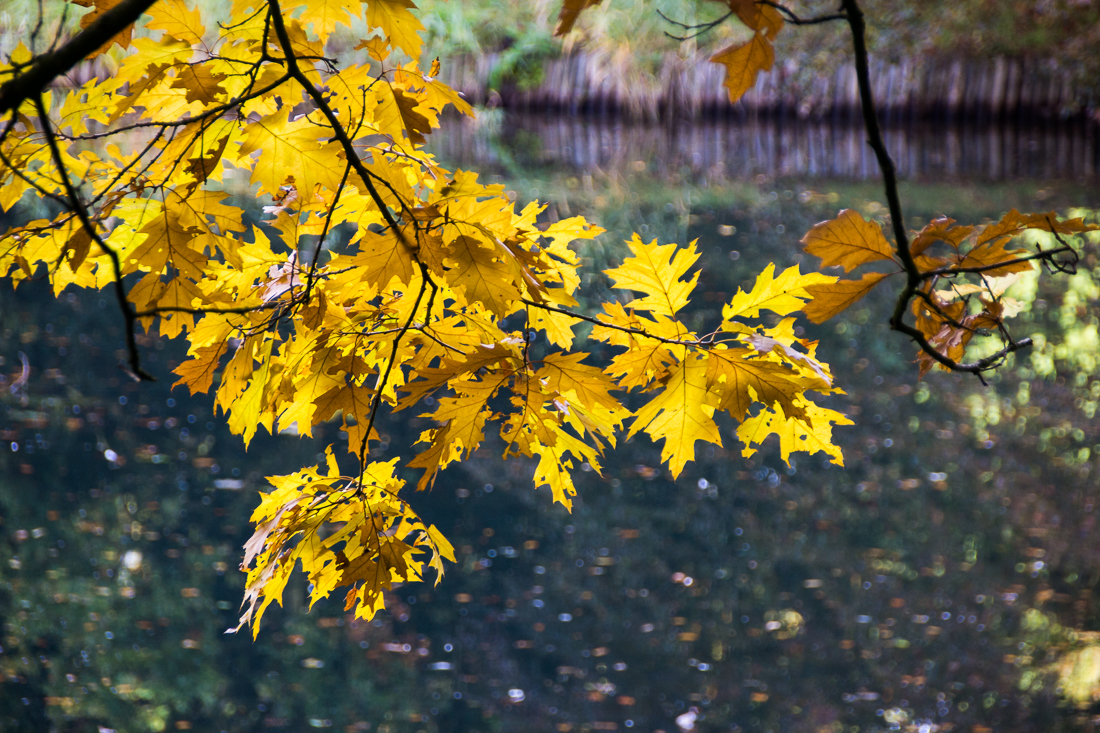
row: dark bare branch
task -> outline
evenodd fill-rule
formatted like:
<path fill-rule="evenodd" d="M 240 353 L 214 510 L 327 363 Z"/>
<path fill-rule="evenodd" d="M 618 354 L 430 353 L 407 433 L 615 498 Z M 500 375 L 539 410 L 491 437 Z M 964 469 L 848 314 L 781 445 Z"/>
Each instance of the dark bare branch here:
<path fill-rule="evenodd" d="M 110 258 L 114 274 L 113 282 L 117 301 L 125 321 L 125 334 L 131 372 L 138 379 L 156 382 L 156 378 L 142 368 L 135 333 L 136 318 L 133 306 L 128 300 L 123 281 L 121 260 L 119 254 L 102 239 L 83 202 L 70 179 L 44 104 L 40 95 L 36 95 L 33 100 L 54 163 L 58 169 L 62 183 L 67 195 L 69 208 L 76 214 L 89 238 Z"/>

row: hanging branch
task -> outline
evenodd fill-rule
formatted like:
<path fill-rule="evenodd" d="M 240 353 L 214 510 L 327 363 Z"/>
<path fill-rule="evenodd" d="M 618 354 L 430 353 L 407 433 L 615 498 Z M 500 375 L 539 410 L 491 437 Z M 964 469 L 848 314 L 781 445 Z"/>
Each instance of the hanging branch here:
<path fill-rule="evenodd" d="M 927 282 L 936 278 L 965 274 L 979 274 L 1030 261 L 1040 261 L 1049 269 L 1066 272 L 1073 270 L 1077 260 L 1076 252 L 1059 236 L 1056 223 L 1048 219 L 1048 225 L 1061 247 L 986 265 L 968 267 L 954 266 L 922 271 L 915 261 L 905 224 L 898 187 L 896 168 L 883 139 L 872 91 L 865 34 L 866 30 L 864 15 L 857 0 L 842 0 L 845 17 L 851 29 L 862 116 L 869 144 L 876 156 L 881 172 L 895 240 L 897 256 L 906 273 L 906 285 L 899 294 L 889 321 L 891 328 L 908 336 L 933 360 L 950 370 L 975 374 L 981 379 L 981 374 L 1000 365 L 1008 355 L 1033 344 L 1031 338 L 1013 339 L 1003 327 L 999 330 L 1005 345 L 996 352 L 973 362 L 965 363 L 957 361 L 940 352 L 922 331 L 905 322 L 904 317 L 914 298 L 919 297 L 930 303 L 932 299 L 920 289 Z M 1059 261 L 1057 256 L 1072 252 L 1071 260 L 1065 262 Z M 946 319 L 954 325 L 971 330 L 951 319 Z M 942 309 L 934 307 L 942 316 Z"/>
<path fill-rule="evenodd" d="M 35 95 L 34 102 L 46 141 L 67 195 L 69 207 L 76 215 L 89 238 L 110 258 L 113 271 L 113 283 L 117 301 L 124 318 L 126 343 L 129 357 L 129 368 L 135 378 L 139 380 L 156 381 L 156 378 L 142 368 L 135 333 L 136 320 L 135 311 L 127 296 L 123 281 L 121 260 L 117 252 L 102 239 L 83 202 L 71 181 L 51 126 L 47 111 L 40 95 Z"/>

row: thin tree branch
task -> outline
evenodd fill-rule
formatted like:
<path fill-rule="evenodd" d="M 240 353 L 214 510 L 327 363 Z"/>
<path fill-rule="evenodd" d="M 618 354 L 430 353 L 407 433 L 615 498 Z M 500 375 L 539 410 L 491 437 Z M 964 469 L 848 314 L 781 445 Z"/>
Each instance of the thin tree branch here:
<path fill-rule="evenodd" d="M 1042 251 L 1035 254 L 982 266 L 964 267 L 945 267 L 920 273 L 920 277 L 925 280 L 941 276 L 947 277 L 958 274 L 979 274 L 1013 265 L 1036 260 L 1053 260 L 1054 255 L 1066 252 L 1077 252 L 1071 246 L 1067 245 L 1055 249 Z"/>
<path fill-rule="evenodd" d="M 869 70 L 869 58 L 865 35 L 866 29 L 864 17 L 857 0 L 842 0 L 841 4 L 852 32 L 853 45 L 862 114 L 869 145 L 875 154 L 883 176 L 883 183 L 896 242 L 897 253 L 907 277 L 906 285 L 899 294 L 889 322 L 891 328 L 910 337 L 924 353 L 949 370 L 967 372 L 979 375 L 1001 363 L 1007 355 L 1032 344 L 1029 338 L 1008 342 L 997 352 L 972 363 L 960 363 L 941 353 L 922 332 L 904 321 L 905 312 L 925 278 L 914 261 L 901 207 L 895 164 L 888 152 L 882 136 L 872 91 Z M 954 269 L 960 275 L 965 269 Z M 940 277 L 951 273 L 939 272 Z"/>
<path fill-rule="evenodd" d="M 342 178 L 326 216 L 324 226 L 313 253 L 309 269 L 307 273 L 307 281 L 303 300 L 304 304 L 309 302 L 314 284 L 316 271 L 320 254 L 330 229 L 333 216 L 347 181 L 351 168 L 350 164 L 345 166 Z"/>
<path fill-rule="evenodd" d="M 329 122 L 336 138 L 343 148 L 348 162 L 359 176 L 386 222 L 400 242 L 410 253 L 416 251 L 410 244 L 387 206 L 371 180 L 371 175 L 362 162 L 350 138 L 322 93 L 308 78 L 298 64 L 298 58 L 294 55 L 292 44 L 283 20 L 278 0 L 269 0 L 270 14 L 272 25 L 286 58 L 284 60 L 289 75 L 299 82 Z"/>
<path fill-rule="evenodd" d="M 791 10 L 785 6 L 777 2 L 770 0 L 756 0 L 758 4 L 766 5 L 774 8 L 780 11 L 785 17 L 786 22 L 795 25 L 812 25 L 841 20 L 847 20 L 848 16 L 844 13 L 838 13 L 807 18 L 801 18 Z"/>
<path fill-rule="evenodd" d="M 135 335 L 135 318 L 133 306 L 128 300 L 123 282 L 121 261 L 117 252 L 105 243 L 99 234 L 84 205 L 69 178 L 41 96 L 36 94 L 34 102 L 51 155 L 58 170 L 69 200 L 69 207 L 76 213 L 85 231 L 101 250 L 107 254 L 112 263 L 114 288 L 117 300 L 125 321 L 125 329 L 130 369 L 134 376 L 142 380 L 157 381 L 154 377 L 142 368 Z"/>
<path fill-rule="evenodd" d="M 701 340 L 685 340 L 671 339 L 652 334 L 642 329 L 637 329 L 606 322 L 594 317 L 576 313 L 568 310 L 527 299 L 522 297 L 520 301 L 526 305 L 548 311 L 557 313 L 596 325 L 626 333 L 652 339 L 670 345 L 693 346 L 700 346 L 709 342 Z"/>
<path fill-rule="evenodd" d="M 126 125 L 98 133 L 91 133 L 64 138 L 75 141 L 93 140 L 116 135 L 135 130 L 154 127 L 163 128 L 184 127 L 231 110 L 250 100 L 261 96 L 273 90 L 291 78 L 291 74 L 285 74 L 278 79 L 258 90 L 252 91 L 223 104 L 193 116 L 178 120 L 159 122 L 143 122 Z"/>

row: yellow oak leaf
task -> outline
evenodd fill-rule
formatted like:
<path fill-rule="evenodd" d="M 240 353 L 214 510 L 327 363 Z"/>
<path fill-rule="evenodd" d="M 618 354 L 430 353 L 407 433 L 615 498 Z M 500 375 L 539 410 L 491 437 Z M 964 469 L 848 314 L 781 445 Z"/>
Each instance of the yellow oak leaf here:
<path fill-rule="evenodd" d="M 439 472 L 451 462 L 457 459 L 461 451 L 461 446 L 448 439 L 449 426 L 445 425 L 439 428 L 426 431 L 422 434 L 418 443 L 430 443 L 429 448 L 423 451 L 408 462 L 407 467 L 425 469 L 418 483 L 417 490 L 422 491 L 431 489 Z"/>
<path fill-rule="evenodd" d="M 274 341 L 268 338 L 259 347 L 254 357 L 260 364 L 259 368 L 252 371 L 247 387 L 242 395 L 233 401 L 229 409 L 228 424 L 233 433 L 242 435 L 246 448 L 261 424 L 271 433 L 274 415 L 267 408 L 266 396 L 272 361 L 271 357 Z M 247 361 L 251 361 L 251 354 L 246 354 Z M 246 365 L 251 368 L 251 362 Z"/>
<path fill-rule="evenodd" d="M 848 272 L 862 264 L 875 261 L 891 259 L 895 249 L 885 238 L 879 225 L 866 220 L 858 213 L 850 209 L 845 209 L 834 219 L 816 224 L 802 239 L 806 252 L 822 259 L 822 267 L 841 266 Z"/>
<path fill-rule="evenodd" d="M 169 264 L 184 276 L 197 281 L 202 278 L 207 259 L 204 253 L 195 249 L 192 244 L 201 230 L 184 227 L 177 212 L 167 208 L 146 224 L 138 233 L 145 235 L 144 239 L 130 254 L 129 261 L 158 274 Z"/>
<path fill-rule="evenodd" d="M 379 38 L 376 37 L 362 40 L 353 47 L 353 50 L 367 50 L 369 56 L 380 63 L 384 62 L 390 54 L 391 50 L 389 42 L 384 38 Z"/>
<path fill-rule="evenodd" d="M 687 462 L 694 459 L 696 442 L 700 440 L 721 446 L 721 438 L 712 416 L 717 402 L 716 396 L 708 390 L 707 357 L 703 354 L 691 353 L 679 364 L 672 368 L 664 388 L 638 411 L 629 433 L 631 437 L 643 429 L 654 441 L 663 441 L 661 460 L 667 462 L 674 478 L 678 477 Z"/>
<path fill-rule="evenodd" d="M 352 385 L 334 387 L 316 399 L 316 420 L 329 420 L 338 412 L 342 412 L 345 430 L 348 434 L 348 450 L 357 456 L 361 449 L 370 412 L 374 391 L 367 387 Z M 377 438 L 376 432 L 372 437 Z"/>
<path fill-rule="evenodd" d="M 202 38 L 205 31 L 198 8 L 191 9 L 184 0 L 158 0 L 146 13 L 153 19 L 146 24 L 147 28 L 154 30 L 163 30 L 166 35 L 190 44 L 198 44 L 202 42 Z"/>
<path fill-rule="evenodd" d="M 770 310 L 780 315 L 785 315 L 802 309 L 805 301 L 811 298 L 807 290 L 810 285 L 834 282 L 836 278 L 818 273 L 801 274 L 797 265 L 787 268 L 778 277 L 774 277 L 775 263 L 770 263 L 757 278 L 752 290 L 747 293 L 739 289 L 729 304 L 723 307 L 723 318 L 727 323 L 736 318 L 757 318 L 762 310 Z"/>
<path fill-rule="evenodd" d="M 159 320 L 159 333 L 166 338 L 173 338 L 184 332 L 194 328 L 194 314 L 177 310 L 194 308 L 194 300 L 202 300 L 202 294 L 193 283 L 183 277 L 177 277 L 169 280 L 155 306 L 159 309 L 165 309 Z"/>
<path fill-rule="evenodd" d="M 392 88 L 393 96 L 400 114 L 403 126 L 410 141 L 414 144 L 424 144 L 426 135 L 431 133 L 432 129 L 431 123 L 427 117 L 417 109 L 419 99 L 404 92 L 397 88 Z"/>
<path fill-rule="evenodd" d="M 573 464 L 566 450 L 556 444 L 550 445 L 537 444 L 535 450 L 539 457 L 535 470 L 533 478 L 536 487 L 546 486 L 551 489 L 553 501 L 561 504 L 568 510 L 572 510 L 572 499 L 577 493 L 575 484 L 569 471 Z"/>
<path fill-rule="evenodd" d="M 352 19 L 362 17 L 361 0 L 310 0 L 300 6 L 305 8 L 299 18 L 302 23 L 310 25 L 323 44 L 338 26 L 351 27 Z"/>
<path fill-rule="evenodd" d="M 577 319 L 554 311 L 550 311 L 539 308 L 528 308 L 528 316 L 530 328 L 535 331 L 543 330 L 551 343 L 561 348 L 568 349 L 572 347 L 575 337 L 573 329 L 577 323 Z"/>
<path fill-rule="evenodd" d="M 187 386 L 192 394 L 207 393 L 213 383 L 214 375 L 218 368 L 221 357 L 227 351 L 228 343 L 224 341 L 210 346 L 200 347 L 194 350 L 193 358 L 180 364 L 173 372 L 181 377 L 172 387 L 183 385 Z"/>
<path fill-rule="evenodd" d="M 380 28 L 391 45 L 404 51 L 410 58 L 416 59 L 420 57 L 422 41 L 417 32 L 425 28 L 409 10 L 417 7 L 411 0 L 367 0 L 367 10 L 366 19 L 369 26 L 373 28 Z"/>
<path fill-rule="evenodd" d="M 636 233 L 627 244 L 634 256 L 626 258 L 621 266 L 604 271 L 612 280 L 615 287 L 645 293 L 644 297 L 630 301 L 629 306 L 635 310 L 644 310 L 657 314 L 672 317 L 687 304 L 698 280 L 698 271 L 688 280 L 682 279 L 699 257 L 694 242 L 683 248 L 675 244 L 658 245 L 656 238 L 646 245 Z"/>
<path fill-rule="evenodd" d="M 762 33 L 754 33 L 753 37 L 745 43 L 731 46 L 715 54 L 709 61 L 722 65 L 727 69 L 724 84 L 728 91 L 730 102 L 737 102 L 755 83 L 758 72 L 770 70 L 774 63 L 774 49 L 770 40 Z"/>
<path fill-rule="evenodd" d="M 340 346 L 332 341 L 328 333 L 323 333 L 308 344 L 309 356 L 298 362 L 297 372 L 293 377 L 292 397 L 282 407 L 282 412 L 279 416 L 279 428 L 283 429 L 293 424 L 297 426 L 297 433 L 304 436 L 312 436 L 312 425 L 332 415 L 315 417 L 319 400 L 332 389 L 345 386 L 345 379 L 331 372 L 340 365 L 343 356 Z"/>
<path fill-rule="evenodd" d="M 616 379 L 617 383 L 624 388 L 645 387 L 655 380 L 663 378 L 667 373 L 668 367 L 675 362 L 675 356 L 666 345 L 657 340 L 640 338 L 626 352 L 614 356 L 606 369 L 607 373 Z"/>
<path fill-rule="evenodd" d="M 187 102 L 215 103 L 226 96 L 226 91 L 221 85 L 228 77 L 224 74 L 212 72 L 209 66 L 204 64 L 184 65 L 177 69 L 177 74 L 169 88 L 185 90 L 186 94 L 185 98 Z"/>
<path fill-rule="evenodd" d="M 388 230 L 380 234 L 361 230 L 362 236 L 358 242 L 361 253 L 345 261 L 344 266 L 356 268 L 361 274 L 362 281 L 376 286 L 380 289 L 387 287 L 394 280 L 403 285 L 411 284 L 418 273 L 412 254 L 408 249 L 392 231 Z"/>
<path fill-rule="evenodd" d="M 735 420 L 743 421 L 754 403 L 761 403 L 768 407 L 778 405 L 791 414 L 802 412 L 795 404 L 795 400 L 808 389 L 815 387 L 814 383 L 784 365 L 760 358 L 751 358 L 755 353 L 748 349 L 733 348 L 729 349 L 714 349 L 707 353 L 706 385 L 709 394 L 717 395 L 716 409 L 728 412 Z"/>
<path fill-rule="evenodd" d="M 889 275 L 885 273 L 867 273 L 859 280 L 838 280 L 832 283 L 810 285 L 806 289 L 812 299 L 802 310 L 810 320 L 816 323 L 823 323 L 846 309 L 867 295 L 875 286 Z"/>
<path fill-rule="evenodd" d="M 546 387 L 563 395 L 572 392 L 582 404 L 589 407 L 598 406 L 623 417 L 629 414 L 610 392 L 617 388 L 616 384 L 597 367 L 581 364 L 588 354 L 580 352 L 569 354 L 560 352 L 544 357 L 542 366 L 536 374 L 536 379 L 542 380 Z"/>
<path fill-rule="evenodd" d="M 268 193 L 275 195 L 291 179 L 301 195 L 311 195 L 318 184 L 333 192 L 338 189 L 345 166 L 338 156 L 339 148 L 328 142 L 321 142 L 325 130 L 306 118 L 289 121 L 290 106 L 284 106 L 281 110 L 246 126 L 247 135 L 238 153 L 243 158 L 258 152 L 251 179 L 251 183 L 260 183 Z"/>
<path fill-rule="evenodd" d="M 756 416 L 746 419 L 737 430 L 737 436 L 744 445 L 742 456 L 748 458 L 757 452 L 753 445 L 760 445 L 769 435 L 776 434 L 779 439 L 782 459 L 787 462 L 792 452 L 806 452 L 812 455 L 822 451 L 831 457 L 830 463 L 840 466 L 844 465 L 841 449 L 832 443 L 832 429 L 834 425 L 850 425 L 854 424 L 849 418 L 841 413 L 809 403 L 802 407 L 807 418 L 787 417 L 779 407 L 768 410 L 763 410 Z"/>
<path fill-rule="evenodd" d="M 503 253 L 500 248 L 470 236 L 460 236 L 448 245 L 445 264 L 450 268 L 447 273 L 448 283 L 470 303 L 479 302 L 492 312 L 500 316 L 506 315 L 513 309 L 513 303 L 521 297 L 522 293 L 513 276 L 513 270 L 503 260 Z"/>

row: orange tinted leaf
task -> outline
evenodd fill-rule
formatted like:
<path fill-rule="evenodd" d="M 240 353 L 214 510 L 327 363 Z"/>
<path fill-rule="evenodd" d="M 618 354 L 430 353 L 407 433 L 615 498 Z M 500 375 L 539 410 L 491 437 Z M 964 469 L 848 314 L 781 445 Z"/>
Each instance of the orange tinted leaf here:
<path fill-rule="evenodd" d="M 814 226 L 802 239 L 806 252 L 822 259 L 822 266 L 841 266 L 848 272 L 862 264 L 892 258 L 895 249 L 885 238 L 879 225 L 868 221 L 851 209 L 842 210 L 836 219 L 822 222 Z"/>
<path fill-rule="evenodd" d="M 196 349 L 192 359 L 181 363 L 173 372 L 181 377 L 173 386 L 173 388 L 182 384 L 187 386 L 192 394 L 206 393 L 210 388 L 221 357 L 226 351 L 228 344 L 227 340 L 221 343 Z"/>
<path fill-rule="evenodd" d="M 994 267 L 1000 263 L 1025 257 L 1031 254 L 1028 250 L 1020 249 L 1009 250 L 1005 247 L 1012 238 L 1006 236 L 981 245 L 976 246 L 963 256 L 956 258 L 959 268 L 990 267 L 982 273 L 990 277 L 998 277 L 1017 272 L 1022 272 L 1034 269 L 1035 265 L 1030 261 L 1017 262 L 998 267 Z"/>
<path fill-rule="evenodd" d="M 555 36 L 563 36 L 571 31 L 577 19 L 582 11 L 600 4 L 601 0 L 564 0 L 559 16 L 559 21 L 554 33 Z"/>
<path fill-rule="evenodd" d="M 953 226 L 956 220 L 946 217 L 940 217 L 933 220 L 920 231 L 910 244 L 911 254 L 916 257 L 937 241 L 945 242 L 957 250 L 964 239 L 974 231 L 974 226 Z"/>
<path fill-rule="evenodd" d="M 74 3 L 80 6 L 93 8 L 93 10 L 82 17 L 80 21 L 80 28 L 86 29 L 104 13 L 121 4 L 122 0 L 73 0 Z M 122 48 L 129 48 L 132 40 L 134 26 L 132 24 L 127 26 L 120 32 L 106 42 L 86 58 L 92 58 L 105 52 L 117 42 Z"/>
<path fill-rule="evenodd" d="M 770 70 L 774 63 L 774 49 L 771 42 L 762 34 L 757 33 L 746 43 L 729 47 L 714 55 L 710 60 L 726 67 L 726 76 L 724 85 L 728 90 L 730 102 L 736 102 L 754 85 L 758 72 Z"/>
<path fill-rule="evenodd" d="M 833 283 L 813 285 L 806 287 L 807 291 L 813 299 L 802 309 L 809 319 L 816 323 L 822 323 L 842 312 L 865 296 L 889 274 L 883 273 L 867 273 L 859 280 L 839 280 Z"/>
<path fill-rule="evenodd" d="M 774 40 L 784 24 L 783 16 L 776 8 L 753 0 L 727 0 L 730 8 L 746 26 L 755 31 L 763 31 L 769 40 Z"/>

